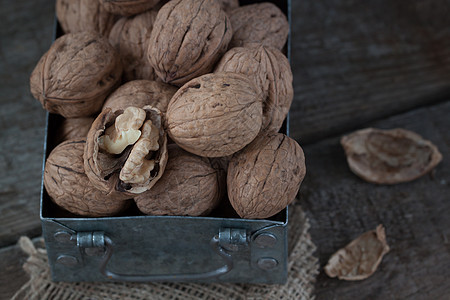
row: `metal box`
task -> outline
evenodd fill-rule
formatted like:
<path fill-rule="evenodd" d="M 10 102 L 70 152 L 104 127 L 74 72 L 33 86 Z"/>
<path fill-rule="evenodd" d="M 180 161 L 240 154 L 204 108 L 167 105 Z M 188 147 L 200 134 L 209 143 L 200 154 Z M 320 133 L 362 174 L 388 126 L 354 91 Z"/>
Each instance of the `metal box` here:
<path fill-rule="evenodd" d="M 158 281 L 201 282 L 228 282 L 281 284 L 287 281 L 287 231 L 288 217 L 287 208 L 273 217 L 263 220 L 241 219 L 233 214 L 230 206 L 221 207 L 207 217 L 163 216 L 144 216 L 134 207 L 117 217 L 88 218 L 75 216 L 60 209 L 52 202 L 46 192 L 42 180 L 40 215 L 53 281 L 113 281 L 154 282 Z M 56 129 L 63 118 L 52 114 L 47 114 L 47 119 L 44 152 L 44 167 L 46 157 L 54 147 L 54 138 Z M 290 1 L 272 1 L 281 8 L 290 20 Z M 288 134 L 288 119 L 283 126 L 282 132 Z M 241 1 L 242 5 L 262 1 Z M 60 31 L 57 27 L 55 37 L 60 35 Z M 285 51 L 289 54 L 289 42 Z"/>

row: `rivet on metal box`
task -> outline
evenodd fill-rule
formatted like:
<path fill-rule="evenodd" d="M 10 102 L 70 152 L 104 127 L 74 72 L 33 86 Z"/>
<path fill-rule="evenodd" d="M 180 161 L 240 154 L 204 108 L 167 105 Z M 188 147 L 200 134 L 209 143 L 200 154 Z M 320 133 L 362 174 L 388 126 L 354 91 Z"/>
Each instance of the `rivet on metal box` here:
<path fill-rule="evenodd" d="M 46 192 L 42 183 L 40 214 L 53 281 L 91 281 L 174 282 L 229 282 L 279 284 L 287 282 L 287 236 L 288 212 L 287 208 L 271 218 L 259 220 L 228 217 L 219 212 L 206 217 L 164 216 L 146 216 L 134 211 L 115 217 L 89 218 L 68 215 L 54 205 Z M 54 146 L 55 129 L 62 120 L 58 115 L 47 114 L 44 161 Z M 271 1 L 281 8 L 290 20 L 290 0 L 286 1 Z M 281 131 L 289 135 L 289 115 Z M 61 35 L 61 29 L 56 21 L 55 26 L 55 38 Z M 242 5 L 262 1 L 240 1 Z M 289 58 L 290 38 L 287 44 L 286 51 Z"/>

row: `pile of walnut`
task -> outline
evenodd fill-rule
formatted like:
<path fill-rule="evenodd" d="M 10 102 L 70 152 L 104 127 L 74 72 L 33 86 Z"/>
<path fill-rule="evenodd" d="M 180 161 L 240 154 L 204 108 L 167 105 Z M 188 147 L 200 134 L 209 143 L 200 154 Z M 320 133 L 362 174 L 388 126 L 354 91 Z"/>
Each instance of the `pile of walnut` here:
<path fill-rule="evenodd" d="M 294 140 L 279 132 L 293 99 L 292 74 L 288 60 L 281 51 L 286 43 L 289 25 L 285 15 L 272 2 L 240 6 L 237 0 L 108 1 L 74 0 L 57 0 L 56 7 L 59 23 L 66 34 L 58 38 L 37 64 L 30 78 L 31 92 L 49 112 L 62 115 L 65 119 L 56 138 L 59 143 L 50 154 L 45 165 L 44 183 L 49 196 L 57 205 L 74 214 L 95 217 L 117 215 L 127 209 L 133 201 L 142 213 L 153 215 L 178 215 L 205 216 L 220 204 L 228 201 L 241 218 L 268 218 L 278 213 L 294 200 L 305 174 L 305 161 L 302 149 Z"/>

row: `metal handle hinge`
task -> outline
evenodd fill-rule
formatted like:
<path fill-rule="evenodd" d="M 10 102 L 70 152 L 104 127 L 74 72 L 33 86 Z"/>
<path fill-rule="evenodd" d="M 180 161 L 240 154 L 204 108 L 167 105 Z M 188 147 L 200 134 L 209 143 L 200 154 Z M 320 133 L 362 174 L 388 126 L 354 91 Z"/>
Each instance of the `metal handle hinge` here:
<path fill-rule="evenodd" d="M 225 274 L 229 272 L 233 269 L 234 263 L 232 256 L 228 251 L 233 252 L 240 250 L 248 245 L 247 234 L 244 229 L 227 228 L 219 229 L 219 234 L 214 236 L 210 241 L 210 246 L 215 253 L 222 258 L 224 265 L 216 269 L 202 273 L 170 274 L 145 275 L 125 274 L 116 273 L 108 270 L 107 266 L 113 254 L 114 244 L 112 240 L 101 231 L 93 232 L 77 232 L 77 246 L 88 255 L 93 256 L 97 256 L 104 255 L 99 269 L 102 274 L 110 279 L 120 281 L 146 282 L 149 281 L 189 281 L 202 280 L 217 277 Z"/>

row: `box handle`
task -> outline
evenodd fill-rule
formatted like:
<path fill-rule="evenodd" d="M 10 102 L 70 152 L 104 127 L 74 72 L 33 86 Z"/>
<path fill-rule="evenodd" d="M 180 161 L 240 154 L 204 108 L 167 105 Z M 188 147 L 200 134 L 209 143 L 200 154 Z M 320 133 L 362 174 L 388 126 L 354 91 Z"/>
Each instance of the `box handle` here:
<path fill-rule="evenodd" d="M 226 240 L 228 246 L 231 242 L 237 244 L 246 244 L 246 235 L 245 230 L 239 229 L 232 229 L 226 228 L 220 230 L 219 235 L 215 235 L 210 241 L 211 248 L 223 259 L 224 265 L 214 270 L 201 273 L 171 274 L 146 275 L 128 274 L 122 274 L 113 272 L 108 270 L 107 266 L 113 254 L 114 244 L 112 240 L 102 232 L 77 232 L 77 243 L 79 247 L 86 249 L 104 249 L 102 262 L 99 269 L 100 273 L 112 280 L 121 281 L 139 282 L 184 281 L 194 281 L 214 278 L 225 274 L 231 271 L 234 265 L 233 258 L 226 250 L 233 251 L 220 245 Z M 98 253 L 97 251 L 87 251 L 87 253 Z M 240 237 L 240 240 L 236 240 L 236 237 Z"/>

